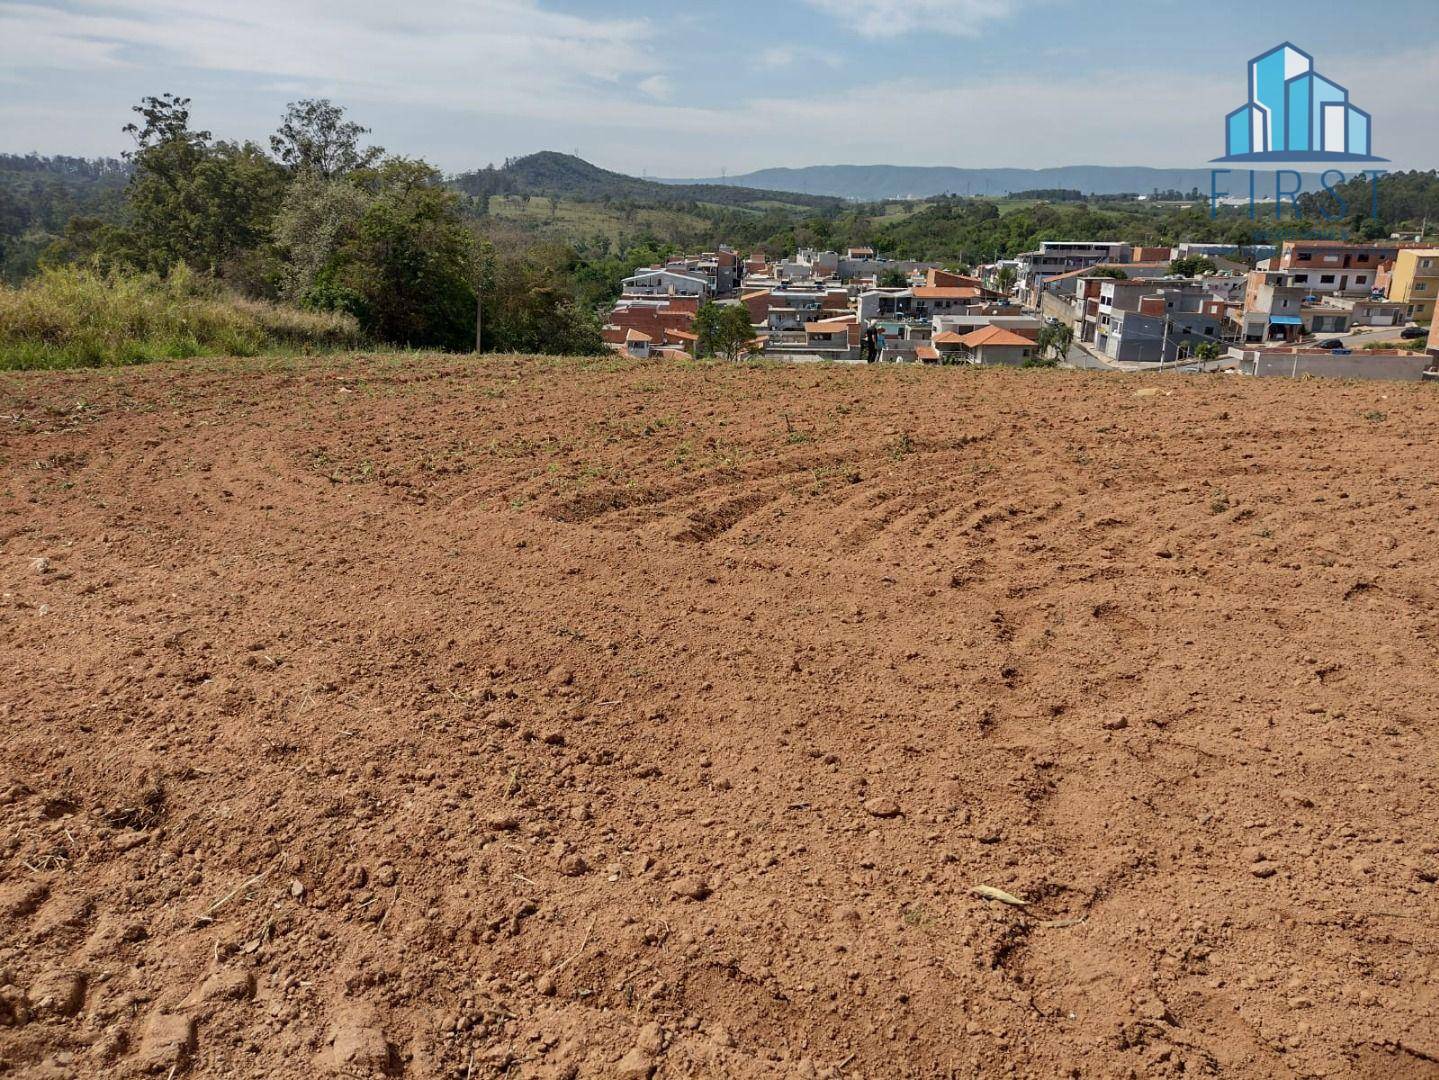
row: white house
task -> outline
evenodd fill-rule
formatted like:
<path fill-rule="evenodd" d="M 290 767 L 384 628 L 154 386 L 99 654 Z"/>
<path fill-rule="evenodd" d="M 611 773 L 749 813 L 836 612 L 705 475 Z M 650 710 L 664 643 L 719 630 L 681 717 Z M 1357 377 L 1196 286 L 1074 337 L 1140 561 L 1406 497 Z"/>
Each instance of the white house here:
<path fill-rule="evenodd" d="M 695 296 L 703 302 L 710 298 L 711 287 L 704 277 L 667 269 L 646 269 L 622 280 L 622 291 L 625 296 Z"/>

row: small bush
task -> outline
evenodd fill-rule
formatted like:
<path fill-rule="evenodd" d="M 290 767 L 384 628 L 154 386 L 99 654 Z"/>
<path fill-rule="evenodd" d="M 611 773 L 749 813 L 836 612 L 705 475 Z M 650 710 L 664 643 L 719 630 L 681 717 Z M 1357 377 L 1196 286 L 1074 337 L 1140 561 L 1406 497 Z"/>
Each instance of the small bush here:
<path fill-rule="evenodd" d="M 96 367 L 207 355 L 251 356 L 275 350 L 330 350 L 356 347 L 364 343 L 356 320 L 345 314 L 308 312 L 235 297 L 224 292 L 220 287 L 181 268 L 164 278 L 151 274 L 104 274 L 88 269 L 66 267 L 47 270 L 18 288 L 0 287 L 0 369 Z"/>

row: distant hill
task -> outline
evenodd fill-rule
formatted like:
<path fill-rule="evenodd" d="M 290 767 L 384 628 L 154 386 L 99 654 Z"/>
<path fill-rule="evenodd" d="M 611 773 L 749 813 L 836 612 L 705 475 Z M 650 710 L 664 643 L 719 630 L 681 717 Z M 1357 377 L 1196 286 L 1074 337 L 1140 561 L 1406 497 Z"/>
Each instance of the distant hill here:
<path fill-rule="evenodd" d="M 532 195 L 588 201 L 611 199 L 650 205 L 705 203 L 738 208 L 755 208 L 757 204 L 769 203 L 792 207 L 832 208 L 841 202 L 841 197 L 764 189 L 756 184 L 687 183 L 647 180 L 606 170 L 571 155 L 547 151 L 508 161 L 502 168 L 490 168 L 457 175 L 451 181 L 456 188 L 472 196 L 503 195 Z"/>
<path fill-rule="evenodd" d="M 855 200 L 920 199 L 944 194 L 998 196 L 1044 189 L 1078 191 L 1088 195 L 1149 194 L 1155 190 L 1188 192 L 1196 188 L 1207 197 L 1212 179 L 1209 169 L 1159 169 L 1143 167 L 1074 166 L 1039 169 L 998 168 L 994 169 L 876 165 L 836 165 L 769 169 L 716 180 L 667 180 L 662 182 L 681 186 L 727 184 L 745 188 L 776 189 Z M 1306 177 L 1306 190 L 1319 187 L 1315 178 Z M 1236 177 L 1230 187 L 1240 195 L 1240 179 Z"/>

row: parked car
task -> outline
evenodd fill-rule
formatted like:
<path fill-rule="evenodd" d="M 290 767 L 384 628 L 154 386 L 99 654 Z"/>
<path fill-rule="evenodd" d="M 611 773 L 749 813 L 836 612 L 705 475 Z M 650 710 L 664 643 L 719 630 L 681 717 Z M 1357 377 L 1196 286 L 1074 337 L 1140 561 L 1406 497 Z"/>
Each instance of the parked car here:
<path fill-rule="evenodd" d="M 1408 340 L 1418 339 L 1427 337 L 1429 333 L 1428 329 L 1423 327 L 1415 326 L 1403 329 L 1401 333 L 1401 338 Z"/>
<path fill-rule="evenodd" d="M 1316 347 L 1319 349 L 1328 350 L 1342 349 L 1346 346 L 1341 339 L 1335 338 L 1319 342 Z"/>

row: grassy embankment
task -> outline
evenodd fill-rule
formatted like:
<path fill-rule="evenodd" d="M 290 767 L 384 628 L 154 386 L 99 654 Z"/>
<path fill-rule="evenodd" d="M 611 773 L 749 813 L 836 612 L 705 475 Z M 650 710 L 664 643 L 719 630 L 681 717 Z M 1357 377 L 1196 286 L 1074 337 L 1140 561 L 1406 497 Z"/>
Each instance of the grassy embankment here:
<path fill-rule="evenodd" d="M 235 297 L 213 284 L 181 271 L 164 278 L 154 275 L 107 275 L 88 270 L 65 268 L 47 271 L 16 288 L 0 286 L 0 370 L 113 366 L 199 356 L 252 356 L 275 351 L 308 352 L 353 348 L 364 344 L 357 322 L 347 315 L 309 312 Z"/>

